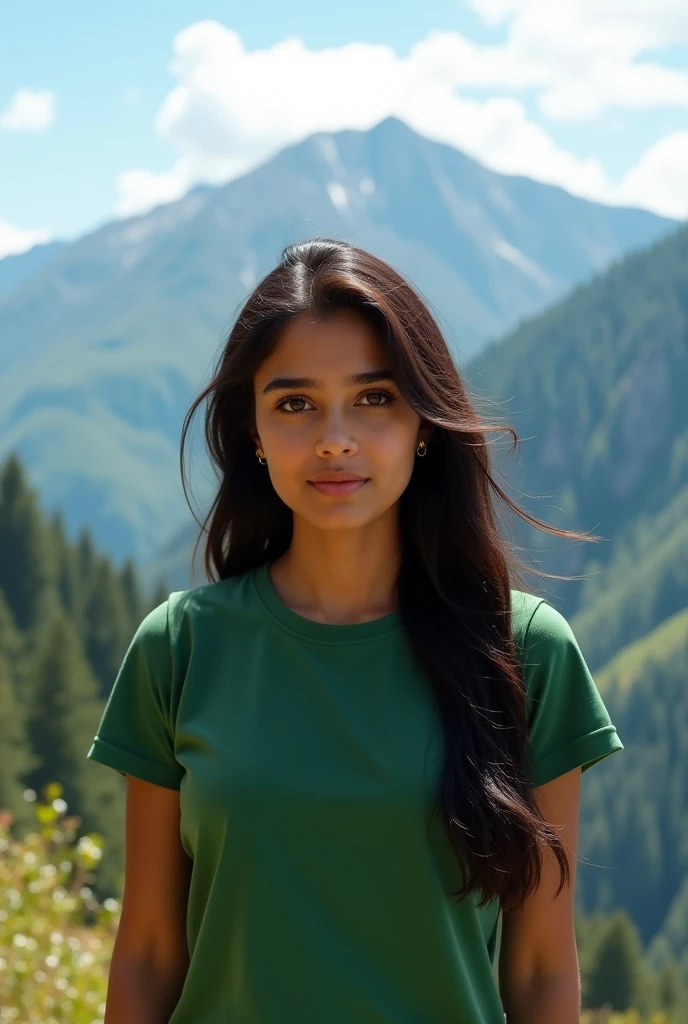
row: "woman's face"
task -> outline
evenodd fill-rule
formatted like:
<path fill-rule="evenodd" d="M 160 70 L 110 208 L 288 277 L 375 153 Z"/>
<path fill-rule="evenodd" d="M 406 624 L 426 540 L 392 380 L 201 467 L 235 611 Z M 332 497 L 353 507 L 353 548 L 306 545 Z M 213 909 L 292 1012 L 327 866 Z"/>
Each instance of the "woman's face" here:
<path fill-rule="evenodd" d="M 377 519 L 397 502 L 410 480 L 419 439 L 428 440 L 428 427 L 403 399 L 395 383 L 383 347 L 370 324 L 357 311 L 341 310 L 324 320 L 305 313 L 284 326 L 275 349 L 261 365 L 254 377 L 256 424 L 250 435 L 263 451 L 268 464 L 264 468 L 281 499 L 297 514 L 314 526 L 326 530 L 361 527 Z M 356 475 L 363 480 L 335 490 L 315 486 L 325 476 L 334 480 Z"/>

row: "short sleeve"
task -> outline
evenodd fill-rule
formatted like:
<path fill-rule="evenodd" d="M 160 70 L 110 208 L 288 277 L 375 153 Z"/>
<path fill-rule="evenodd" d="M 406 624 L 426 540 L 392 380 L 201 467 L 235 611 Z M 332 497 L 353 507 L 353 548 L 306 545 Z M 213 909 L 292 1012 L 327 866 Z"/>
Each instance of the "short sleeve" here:
<path fill-rule="evenodd" d="M 179 789 L 184 770 L 175 757 L 173 731 L 170 712 L 170 697 L 172 685 L 172 662 L 168 618 L 169 602 L 165 601 L 146 616 L 139 626 L 124 657 L 102 715 L 98 730 L 86 757 L 117 770 L 122 775 L 131 775 L 166 788 Z"/>
<path fill-rule="evenodd" d="M 526 631 L 523 654 L 524 675 L 528 693 L 529 779 L 532 786 L 540 786 L 580 766 L 583 772 L 599 761 L 624 747 L 587 665 L 571 627 L 566 618 L 546 601 L 542 600 L 533 613 Z"/>

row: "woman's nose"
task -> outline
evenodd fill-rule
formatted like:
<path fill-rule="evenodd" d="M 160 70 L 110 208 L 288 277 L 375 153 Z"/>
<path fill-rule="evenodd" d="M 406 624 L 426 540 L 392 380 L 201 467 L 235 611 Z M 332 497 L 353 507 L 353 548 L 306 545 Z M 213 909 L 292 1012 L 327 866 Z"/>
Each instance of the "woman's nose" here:
<path fill-rule="evenodd" d="M 319 455 L 325 455 L 336 456 L 342 454 L 354 454 L 358 448 L 358 444 L 339 416 L 328 421 L 317 444 L 316 449 Z"/>

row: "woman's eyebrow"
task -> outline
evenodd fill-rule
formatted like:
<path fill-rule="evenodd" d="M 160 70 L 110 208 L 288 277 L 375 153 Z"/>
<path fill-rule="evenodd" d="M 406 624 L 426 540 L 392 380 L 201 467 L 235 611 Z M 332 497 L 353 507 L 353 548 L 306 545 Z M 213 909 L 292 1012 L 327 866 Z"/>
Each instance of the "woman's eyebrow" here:
<path fill-rule="evenodd" d="M 288 389 L 302 389 L 319 390 L 323 388 L 323 383 L 313 378 L 300 377 L 294 378 L 278 377 L 269 382 L 261 393 L 266 394 L 272 391 Z M 374 383 L 385 380 L 394 380 L 394 375 L 389 369 L 346 375 L 341 382 L 343 387 L 357 386 Z"/>

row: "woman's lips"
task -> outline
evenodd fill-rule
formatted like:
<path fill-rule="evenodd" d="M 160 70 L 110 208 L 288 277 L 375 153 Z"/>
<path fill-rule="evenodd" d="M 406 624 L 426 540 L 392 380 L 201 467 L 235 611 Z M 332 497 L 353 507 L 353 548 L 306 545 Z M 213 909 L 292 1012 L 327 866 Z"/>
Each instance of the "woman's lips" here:
<path fill-rule="evenodd" d="M 334 481 L 309 481 L 317 490 L 324 494 L 339 497 L 348 496 L 361 488 L 367 481 L 366 479 L 358 479 L 338 482 Z"/>

